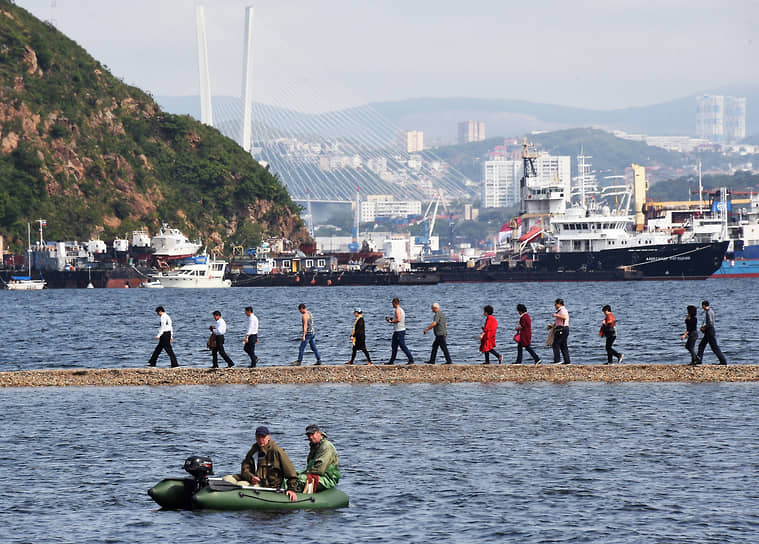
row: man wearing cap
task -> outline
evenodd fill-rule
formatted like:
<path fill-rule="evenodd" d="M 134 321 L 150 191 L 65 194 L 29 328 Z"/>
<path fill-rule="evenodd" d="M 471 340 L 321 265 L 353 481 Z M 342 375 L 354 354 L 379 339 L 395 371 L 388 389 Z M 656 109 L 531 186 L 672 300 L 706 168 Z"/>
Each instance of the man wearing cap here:
<path fill-rule="evenodd" d="M 287 484 L 286 493 L 290 501 L 295 501 L 297 497 L 295 492 L 298 479 L 298 475 L 291 461 L 283 449 L 279 447 L 271 437 L 268 428 L 264 426 L 260 426 L 255 430 L 256 442 L 250 449 L 242 462 L 240 475 L 223 477 L 227 481 L 234 479 L 232 483 L 251 484 L 267 488 L 282 489 L 284 479 Z"/>
<path fill-rule="evenodd" d="M 298 481 L 298 489 L 307 493 L 319 491 L 335 487 L 339 481 L 340 473 L 338 462 L 338 455 L 335 448 L 327 438 L 326 432 L 322 431 L 318 425 L 312 424 L 306 427 L 306 434 L 310 443 L 310 449 L 307 459 L 307 465 L 305 471 L 299 474 Z"/>
<path fill-rule="evenodd" d="M 367 360 L 367 366 L 372 364 L 370 356 L 366 347 L 365 338 L 365 322 L 363 316 L 362 309 L 358 307 L 354 309 L 355 319 L 351 336 L 351 340 L 353 345 L 351 358 L 347 365 L 352 365 L 359 350 L 363 352 Z"/>
<path fill-rule="evenodd" d="M 431 307 L 433 314 L 433 321 L 429 326 L 424 329 L 424 335 L 431 329 L 433 329 L 435 339 L 433 343 L 429 360 L 425 362 L 428 364 L 435 364 L 438 347 L 441 349 L 445 358 L 446 364 L 451 364 L 452 362 L 448 349 L 446 340 L 447 334 L 447 319 L 445 313 L 441 310 L 439 303 L 433 303 Z"/>

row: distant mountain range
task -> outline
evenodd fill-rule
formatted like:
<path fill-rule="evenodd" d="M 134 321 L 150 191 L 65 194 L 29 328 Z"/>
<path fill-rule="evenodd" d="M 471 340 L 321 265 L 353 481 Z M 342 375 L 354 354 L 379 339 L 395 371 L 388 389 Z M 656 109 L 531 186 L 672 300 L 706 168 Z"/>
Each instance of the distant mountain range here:
<path fill-rule="evenodd" d="M 361 136 L 361 120 L 366 121 L 375 138 L 391 139 L 398 130 L 424 130 L 426 147 L 454 143 L 457 122 L 468 120 L 485 121 L 487 136 L 517 136 L 534 131 L 552 131 L 570 128 L 594 126 L 650 135 L 680 135 L 695 136 L 696 114 L 696 97 L 704 92 L 655 105 L 609 110 L 596 110 L 537 103 L 523 100 L 467 98 L 418 98 L 389 102 L 377 102 L 353 108 L 320 114 L 305 114 L 257 104 L 256 109 L 267 113 L 266 117 L 277 118 L 279 122 L 276 128 L 288 132 L 296 130 L 297 126 L 323 127 L 326 136 Z M 759 104 L 759 87 L 733 87 L 714 90 L 709 93 L 747 97 L 747 135 L 759 134 L 759 108 L 752 108 L 752 104 Z M 167 111 L 200 117 L 198 96 L 178 97 L 164 96 L 156 99 Z M 214 109 L 227 116 L 240 116 L 234 112 L 241 112 L 240 101 L 237 97 L 220 96 L 214 98 Z"/>

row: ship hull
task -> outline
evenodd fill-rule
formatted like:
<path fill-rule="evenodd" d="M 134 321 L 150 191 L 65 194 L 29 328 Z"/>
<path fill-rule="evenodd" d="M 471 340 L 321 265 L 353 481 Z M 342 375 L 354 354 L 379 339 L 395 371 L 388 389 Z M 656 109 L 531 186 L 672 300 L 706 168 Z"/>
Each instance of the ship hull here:
<path fill-rule="evenodd" d="M 713 277 L 726 279 L 731 278 L 752 278 L 759 277 L 759 246 L 747 246 L 742 250 L 726 255 L 719 269 L 714 273 Z"/>
<path fill-rule="evenodd" d="M 474 268 L 464 263 L 416 263 L 411 267 L 415 270 L 439 273 L 441 282 L 485 282 L 552 281 L 615 281 L 640 280 L 706 279 L 719 269 L 727 246 L 727 242 L 703 244 L 692 243 L 656 245 L 608 250 L 598 252 L 537 253 L 514 263 L 505 262 Z"/>

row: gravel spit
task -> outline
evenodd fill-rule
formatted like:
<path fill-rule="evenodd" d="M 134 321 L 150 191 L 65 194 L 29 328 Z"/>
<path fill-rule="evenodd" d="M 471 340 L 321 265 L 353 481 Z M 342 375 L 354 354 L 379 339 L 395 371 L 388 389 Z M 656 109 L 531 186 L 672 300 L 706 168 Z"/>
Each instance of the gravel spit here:
<path fill-rule="evenodd" d="M 712 365 L 694 366 L 666 364 L 646 365 L 506 365 L 391 365 L 346 365 L 300 366 L 271 366 L 256 368 L 239 367 L 217 369 L 191 367 L 167 368 L 73 369 L 0 372 L 0 387 L 133 386 L 211 385 L 224 384 L 368 384 L 546 382 L 561 383 L 576 382 L 754 382 L 759 381 L 759 365 L 742 365 L 724 366 Z"/>

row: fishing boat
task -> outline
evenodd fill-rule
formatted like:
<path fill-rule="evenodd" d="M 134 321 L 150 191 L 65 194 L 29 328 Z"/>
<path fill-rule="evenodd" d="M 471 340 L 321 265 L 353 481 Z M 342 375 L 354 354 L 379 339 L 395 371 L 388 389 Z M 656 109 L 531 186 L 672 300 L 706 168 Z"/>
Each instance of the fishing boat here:
<path fill-rule="evenodd" d="M 203 456 L 191 456 L 184 462 L 184 469 L 191 474 L 192 478 L 166 478 L 148 490 L 149 496 L 164 509 L 181 509 L 188 510 L 201 509 L 224 510 L 287 510 L 310 509 L 331 509 L 349 506 L 349 498 L 343 491 L 333 488 L 313 493 L 297 493 L 296 500 L 292 502 L 282 489 L 265 488 L 253 486 L 242 486 L 227 482 L 220 478 L 211 478 L 213 468 L 211 459 Z"/>
<path fill-rule="evenodd" d="M 210 260 L 202 256 L 199 258 L 195 258 L 192 263 L 181 266 L 178 270 L 152 275 L 150 277 L 152 281 L 158 281 L 163 287 L 186 288 L 220 288 L 231 287 L 231 280 L 226 279 L 227 265 L 227 261 Z"/>
<path fill-rule="evenodd" d="M 32 254 L 30 238 L 30 225 L 28 222 L 27 270 L 28 272 L 26 276 L 11 276 L 11 281 L 6 284 L 6 289 L 17 291 L 40 290 L 46 287 L 46 281 L 40 277 L 40 279 L 31 279 L 31 256 Z"/>
<path fill-rule="evenodd" d="M 148 280 L 150 281 L 145 281 L 140 283 L 140 287 L 143 288 L 161 288 L 165 287 L 161 284 L 160 280 Z"/>

